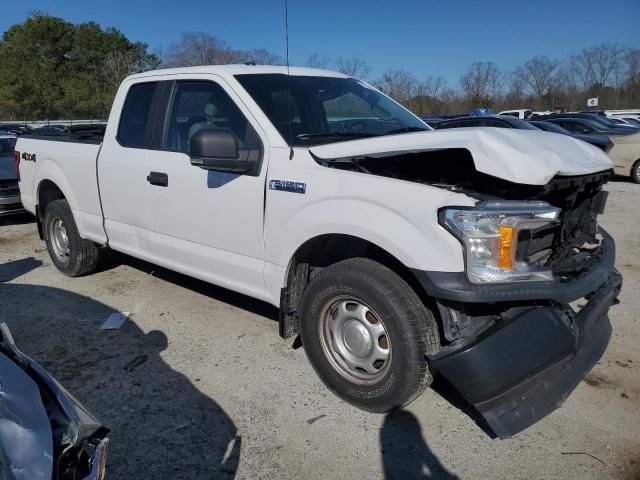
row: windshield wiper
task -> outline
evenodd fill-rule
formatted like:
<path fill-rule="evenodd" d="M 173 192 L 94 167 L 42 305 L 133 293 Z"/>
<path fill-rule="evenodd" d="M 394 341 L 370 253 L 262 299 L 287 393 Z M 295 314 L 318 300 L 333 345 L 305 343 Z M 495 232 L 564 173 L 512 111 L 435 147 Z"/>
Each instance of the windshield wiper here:
<path fill-rule="evenodd" d="M 385 135 L 397 134 L 414 132 L 423 131 L 429 131 L 428 129 L 420 127 L 402 127 L 404 128 L 400 128 L 392 130 L 386 133 Z"/>
<path fill-rule="evenodd" d="M 357 138 L 361 138 L 366 137 L 377 136 L 378 135 L 373 133 L 357 132 L 325 132 L 323 133 L 306 133 L 297 135 L 295 139 L 302 140 L 306 140 L 314 138 L 336 137 Z"/>

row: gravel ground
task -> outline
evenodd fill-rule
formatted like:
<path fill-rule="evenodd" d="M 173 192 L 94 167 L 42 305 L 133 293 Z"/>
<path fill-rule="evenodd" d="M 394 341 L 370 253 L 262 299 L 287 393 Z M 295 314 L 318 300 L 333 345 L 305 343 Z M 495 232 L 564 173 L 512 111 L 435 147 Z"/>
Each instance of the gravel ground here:
<path fill-rule="evenodd" d="M 617 240 L 617 265 L 626 278 L 620 304 L 610 310 L 614 333 L 605 356 L 560 409 L 514 438 L 505 440 L 492 439 L 470 417 L 441 380 L 401 413 L 387 416 L 366 413 L 349 406 L 328 392 L 312 371 L 303 351 L 278 338 L 276 310 L 265 304 L 116 253 L 107 254 L 97 274 L 71 280 L 56 272 L 29 216 L 0 219 L 0 319 L 8 323 L 19 346 L 52 373 L 112 430 L 108 464 L 112 479 L 314 478 L 407 478 L 640 479 L 640 261 L 640 186 L 620 179 L 609 184 L 611 195 L 602 223 Z M 120 330 L 107 332 L 98 329 L 111 311 L 131 311 L 130 319 Z"/>

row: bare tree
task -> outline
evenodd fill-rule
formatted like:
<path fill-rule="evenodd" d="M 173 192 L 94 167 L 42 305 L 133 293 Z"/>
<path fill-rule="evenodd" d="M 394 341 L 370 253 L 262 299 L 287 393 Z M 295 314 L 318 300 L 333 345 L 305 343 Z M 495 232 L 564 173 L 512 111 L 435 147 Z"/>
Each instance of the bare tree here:
<path fill-rule="evenodd" d="M 345 58 L 339 57 L 336 61 L 336 67 L 338 71 L 345 74 L 362 80 L 368 76 L 372 69 L 366 61 L 358 57 Z"/>
<path fill-rule="evenodd" d="M 283 64 L 283 58 L 262 48 L 250 50 L 238 50 L 231 48 L 227 42 L 209 34 L 201 32 L 188 32 L 182 34 L 179 41 L 171 44 L 167 49 L 163 64 L 168 67 L 208 65 L 253 62 L 260 64 Z"/>
<path fill-rule="evenodd" d="M 417 87 L 418 81 L 412 74 L 403 70 L 394 70 L 390 69 L 385 72 L 380 79 L 375 82 L 376 86 L 392 98 L 401 103 L 406 102 L 417 94 Z"/>
<path fill-rule="evenodd" d="M 374 85 L 386 94 L 395 100 L 416 113 L 421 114 L 418 107 L 420 102 L 419 91 L 419 83 L 415 76 L 408 72 L 403 70 L 397 70 L 389 69 L 379 79 L 374 82 Z"/>
<path fill-rule="evenodd" d="M 270 52 L 262 48 L 261 49 L 243 50 L 233 50 L 234 62 L 241 63 L 253 62 L 260 65 L 281 65 L 285 63 L 284 59 L 278 55 Z"/>
<path fill-rule="evenodd" d="M 507 83 L 508 89 L 504 100 L 507 104 L 522 107 L 524 104 L 526 82 L 522 75 L 516 70 L 509 75 Z"/>
<path fill-rule="evenodd" d="M 438 95 L 447 85 L 447 80 L 441 75 L 436 76 L 430 75 L 420 84 L 422 84 L 421 88 L 424 92 L 427 95 L 436 99 Z"/>
<path fill-rule="evenodd" d="M 168 47 L 164 61 L 164 64 L 169 67 L 223 64 L 233 63 L 235 57 L 235 53 L 230 47 L 227 42 L 209 34 L 202 32 L 186 32 L 181 35 L 181 39 L 177 42 L 173 43 Z"/>
<path fill-rule="evenodd" d="M 586 50 L 587 57 L 591 60 L 594 80 L 596 84 L 602 87 L 609 85 L 618 74 L 621 67 L 624 53 L 624 49 L 616 44 L 608 44 L 604 43 Z"/>
<path fill-rule="evenodd" d="M 535 108 L 542 108 L 542 96 L 551 94 L 557 83 L 557 78 L 555 74 L 559 64 L 556 60 L 552 60 L 543 56 L 539 56 L 527 61 L 523 66 L 516 68 L 516 75 L 522 79 L 535 99 Z"/>
<path fill-rule="evenodd" d="M 460 84 L 462 89 L 473 106 L 486 106 L 486 104 L 492 104 L 495 98 L 500 92 L 503 81 L 503 75 L 497 66 L 494 62 L 476 62 L 469 67 L 467 71 L 460 79 Z"/>
<path fill-rule="evenodd" d="M 616 44 L 610 44 L 604 43 L 599 45 L 585 49 L 577 55 L 573 55 L 570 59 L 571 66 L 574 73 L 582 82 L 582 86 L 586 89 L 594 86 L 603 87 L 611 84 L 613 80 L 619 76 L 624 63 L 625 49 Z"/>
<path fill-rule="evenodd" d="M 310 68 L 327 69 L 332 60 L 326 56 L 321 56 L 316 52 L 307 58 L 305 62 L 305 66 Z"/>
<path fill-rule="evenodd" d="M 422 116 L 432 113 L 440 108 L 441 103 L 437 97 L 447 83 L 445 78 L 441 76 L 435 76 L 431 75 L 423 80 L 413 80 L 415 87 L 413 88 L 415 97 L 406 103 L 412 110 L 415 114 Z"/>
<path fill-rule="evenodd" d="M 624 72 L 625 70 L 624 80 L 622 86 L 625 92 L 625 99 L 628 104 L 633 104 L 635 106 L 640 100 L 640 49 L 635 48 L 633 49 L 628 49 L 624 56 Z"/>
<path fill-rule="evenodd" d="M 445 108 L 451 105 L 458 100 L 458 94 L 454 88 L 450 87 L 444 87 L 437 98 L 444 104 Z M 449 113 L 448 109 L 445 113 Z"/>

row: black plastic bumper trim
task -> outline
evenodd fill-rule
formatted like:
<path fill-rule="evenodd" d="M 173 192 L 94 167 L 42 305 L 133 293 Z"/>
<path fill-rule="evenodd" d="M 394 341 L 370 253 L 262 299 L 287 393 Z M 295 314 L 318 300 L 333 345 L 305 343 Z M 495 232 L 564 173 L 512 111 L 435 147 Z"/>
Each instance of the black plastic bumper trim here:
<path fill-rule="evenodd" d="M 430 359 L 432 366 L 450 382 L 467 401 L 474 405 L 498 437 L 504 438 L 514 435 L 541 419 L 560 406 L 577 385 L 604 354 L 611 335 L 611 326 L 607 315 L 609 307 L 620 291 L 623 277 L 614 270 L 602 285 L 590 295 L 589 302 L 577 313 L 573 314 L 562 307 L 547 307 L 539 306 L 515 308 L 500 322 L 465 345 L 445 349 Z"/>
<path fill-rule="evenodd" d="M 599 262 L 589 271 L 569 282 L 564 282 L 557 278 L 553 281 L 517 282 L 502 284 L 475 284 L 470 282 L 465 272 L 441 272 L 412 269 L 412 271 L 427 293 L 434 298 L 466 303 L 489 303 L 536 300 L 551 300 L 563 303 L 569 303 L 592 292 L 605 282 L 614 269 L 615 259 L 615 243 L 611 236 L 601 228 L 602 242 Z"/>

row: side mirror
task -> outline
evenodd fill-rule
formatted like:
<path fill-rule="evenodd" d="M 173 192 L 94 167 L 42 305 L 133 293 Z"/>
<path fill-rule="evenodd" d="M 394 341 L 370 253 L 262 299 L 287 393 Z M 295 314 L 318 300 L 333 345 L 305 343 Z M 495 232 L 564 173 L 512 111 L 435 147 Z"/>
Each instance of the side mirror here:
<path fill-rule="evenodd" d="M 234 136 L 230 131 L 219 129 L 203 129 L 194 134 L 190 141 L 190 156 L 192 165 L 208 170 L 215 170 L 236 173 L 246 173 L 252 171 L 257 165 L 261 151 L 254 149 L 239 149 Z"/>
<path fill-rule="evenodd" d="M 580 133 L 585 134 L 592 133 L 592 130 L 589 128 L 582 128 Z"/>

